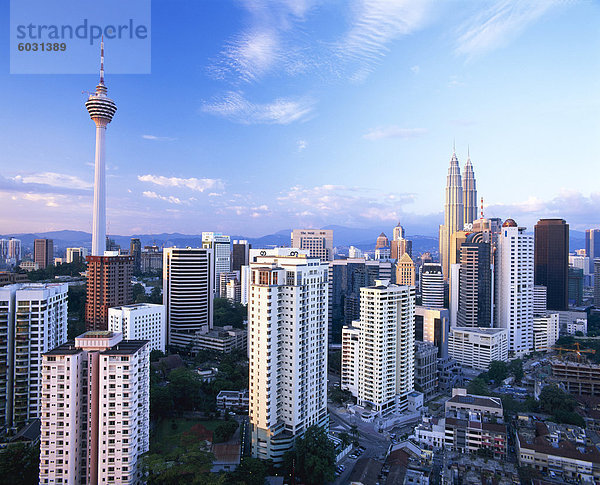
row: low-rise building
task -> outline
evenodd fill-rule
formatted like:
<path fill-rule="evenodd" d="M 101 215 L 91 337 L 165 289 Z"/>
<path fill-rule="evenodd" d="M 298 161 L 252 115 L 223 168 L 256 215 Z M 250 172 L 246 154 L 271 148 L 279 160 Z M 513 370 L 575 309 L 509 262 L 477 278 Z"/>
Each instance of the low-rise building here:
<path fill-rule="evenodd" d="M 221 411 L 229 410 L 248 411 L 249 405 L 249 391 L 247 390 L 235 391 L 221 390 L 217 396 L 216 401 L 217 409 Z"/>
<path fill-rule="evenodd" d="M 572 361 L 564 359 L 553 359 L 551 362 L 552 372 L 552 376 L 563 384 L 568 393 L 591 396 L 600 396 L 600 365 L 595 363 Z"/>
<path fill-rule="evenodd" d="M 573 321 L 568 321 L 566 325 L 566 333 L 569 335 L 574 335 L 578 333 L 576 332 L 580 332 L 584 335 L 588 334 L 587 333 L 587 318 L 578 318 Z"/>
<path fill-rule="evenodd" d="M 448 349 L 449 355 L 463 366 L 481 370 L 487 370 L 491 362 L 495 360 L 502 361 L 508 361 L 508 330 L 503 328 L 467 327 L 455 327 L 450 330 L 448 338 Z"/>
<path fill-rule="evenodd" d="M 214 327 L 206 333 L 202 334 L 198 333 L 196 337 L 194 348 L 200 350 L 212 350 L 224 353 L 228 353 L 237 349 L 246 351 L 248 344 L 248 334 L 246 329 L 233 328 L 232 326 L 226 326 L 222 327 Z"/>
<path fill-rule="evenodd" d="M 598 483 L 600 479 L 600 451 L 594 446 L 587 445 L 587 438 L 585 430 L 572 425 L 558 425 L 551 422 L 530 419 L 519 419 L 519 427 L 516 434 L 516 448 L 518 461 L 521 466 L 528 466 L 566 481 L 576 480 L 580 483 Z"/>
<path fill-rule="evenodd" d="M 445 439 L 446 435 L 445 426 L 445 418 L 437 418 L 429 416 L 423 416 L 422 422 L 417 425 L 414 430 L 414 438 L 419 445 L 429 450 L 436 450 L 443 449 L 445 445 Z"/>
<path fill-rule="evenodd" d="M 503 421 L 503 406 L 500 398 L 467 394 L 465 389 L 453 389 L 453 397 L 445 403 L 445 449 L 467 453 L 475 453 L 480 452 L 487 453 L 491 456 L 499 458 L 505 457 L 507 453 L 507 428 Z"/>

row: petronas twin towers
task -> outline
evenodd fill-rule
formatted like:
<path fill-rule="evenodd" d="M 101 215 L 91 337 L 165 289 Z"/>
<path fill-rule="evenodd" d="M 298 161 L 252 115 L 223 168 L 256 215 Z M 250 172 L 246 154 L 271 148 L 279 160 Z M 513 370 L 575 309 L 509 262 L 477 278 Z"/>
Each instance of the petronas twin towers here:
<path fill-rule="evenodd" d="M 445 191 L 445 213 L 444 224 L 439 227 L 439 246 L 440 256 L 444 278 L 447 279 L 449 275 L 449 253 L 452 235 L 456 232 L 464 229 L 465 225 L 470 224 L 477 219 L 477 199 L 476 182 L 472 164 L 469 155 L 461 178 L 459 162 L 455 152 L 453 152 L 447 177 L 447 183 Z"/>

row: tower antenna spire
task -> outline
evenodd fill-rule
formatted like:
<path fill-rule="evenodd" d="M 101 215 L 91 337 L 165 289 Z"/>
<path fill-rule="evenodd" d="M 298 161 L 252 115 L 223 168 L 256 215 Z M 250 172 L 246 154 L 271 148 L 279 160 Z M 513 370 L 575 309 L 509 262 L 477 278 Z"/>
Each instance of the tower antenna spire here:
<path fill-rule="evenodd" d="M 484 219 L 484 200 L 482 196 L 481 199 L 481 219 Z"/>
<path fill-rule="evenodd" d="M 104 47 L 103 36 L 102 34 L 101 41 L 101 58 L 100 77 L 100 84 L 104 85 Z"/>
<path fill-rule="evenodd" d="M 453 152 L 455 155 L 455 138 L 453 138 Z"/>
<path fill-rule="evenodd" d="M 468 159 L 470 159 L 470 147 L 468 143 Z"/>

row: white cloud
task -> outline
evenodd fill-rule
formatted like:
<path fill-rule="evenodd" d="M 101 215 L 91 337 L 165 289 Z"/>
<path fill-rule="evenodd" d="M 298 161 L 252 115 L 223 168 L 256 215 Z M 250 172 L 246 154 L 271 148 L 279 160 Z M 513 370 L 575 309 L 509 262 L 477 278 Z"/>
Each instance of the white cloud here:
<path fill-rule="evenodd" d="M 297 151 L 300 152 L 306 149 L 308 145 L 308 142 L 305 140 L 298 140 L 297 143 Z"/>
<path fill-rule="evenodd" d="M 413 74 L 419 74 L 420 70 L 420 66 L 419 65 L 415 65 L 411 67 L 410 70 Z"/>
<path fill-rule="evenodd" d="M 19 175 L 15 176 L 14 180 L 19 183 L 28 184 L 44 184 L 52 187 L 76 189 L 88 189 L 93 187 L 92 183 L 83 180 L 78 177 L 71 175 L 52 172 L 42 172 L 37 174 Z"/>
<path fill-rule="evenodd" d="M 377 140 L 389 138 L 399 138 L 404 139 L 420 137 L 426 134 L 428 130 L 420 128 L 403 128 L 393 125 L 386 127 L 381 127 L 374 129 L 363 135 L 363 138 L 369 140 Z"/>
<path fill-rule="evenodd" d="M 163 196 L 153 191 L 144 191 L 143 196 L 147 198 L 162 200 L 172 204 L 178 204 L 178 205 L 183 203 L 183 201 L 177 197 L 173 196 Z"/>
<path fill-rule="evenodd" d="M 203 179 L 193 178 L 185 178 L 169 177 L 147 174 L 145 175 L 138 175 L 138 181 L 149 183 L 165 187 L 170 187 L 187 188 L 195 191 L 202 192 L 209 190 L 222 189 L 224 185 L 223 181 L 219 179 L 201 178 Z"/>
<path fill-rule="evenodd" d="M 59 207 L 58 201 L 59 197 L 55 196 L 40 194 L 28 193 L 24 193 L 21 197 L 25 200 L 37 203 L 44 203 L 48 207 Z"/>
<path fill-rule="evenodd" d="M 507 44 L 518 35 L 529 25 L 554 8 L 565 3 L 558 0 L 497 0 L 489 7 L 471 18 L 459 27 L 456 54 L 474 57 Z"/>
<path fill-rule="evenodd" d="M 305 119 L 311 114 L 314 108 L 314 103 L 312 99 L 306 97 L 302 98 L 279 98 L 270 103 L 254 103 L 246 99 L 241 92 L 230 92 L 225 94 L 222 99 L 209 103 L 203 105 L 202 110 L 207 113 L 220 116 L 242 124 L 280 124 L 284 125 Z"/>
<path fill-rule="evenodd" d="M 159 136 L 147 134 L 140 135 L 143 139 L 155 141 L 173 141 L 177 139 L 173 137 L 162 136 Z"/>

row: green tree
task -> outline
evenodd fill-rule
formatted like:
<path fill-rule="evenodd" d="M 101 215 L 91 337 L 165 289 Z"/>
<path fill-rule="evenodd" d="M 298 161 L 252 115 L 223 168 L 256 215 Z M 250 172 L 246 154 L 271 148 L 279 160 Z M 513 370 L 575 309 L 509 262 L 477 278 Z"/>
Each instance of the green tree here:
<path fill-rule="evenodd" d="M 169 375 L 169 391 L 174 405 L 176 409 L 189 410 L 194 409 L 200 400 L 201 388 L 202 384 L 199 375 L 194 371 L 183 367 L 173 370 Z"/>
<path fill-rule="evenodd" d="M 230 421 L 232 420 L 219 423 L 215 428 L 213 435 L 213 442 L 220 443 L 228 441 L 234 433 L 238 427 L 237 421 Z"/>
<path fill-rule="evenodd" d="M 154 288 L 153 286 L 151 293 L 149 297 L 149 302 L 155 304 L 162 304 L 163 302 L 162 292 L 160 287 L 156 286 Z"/>
<path fill-rule="evenodd" d="M 157 349 L 155 349 L 150 352 L 150 362 L 156 362 L 161 358 L 165 356 L 165 354 L 161 351 Z"/>
<path fill-rule="evenodd" d="M 0 483 L 9 483 L 15 485 L 34 485 L 38 483 L 39 467 L 39 446 L 31 446 L 26 443 L 17 443 L 8 446 L 0 451 Z"/>
<path fill-rule="evenodd" d="M 487 382 L 481 378 L 477 377 L 468 383 L 467 390 L 469 394 L 480 395 L 489 395 L 490 393 Z"/>
<path fill-rule="evenodd" d="M 340 446 L 342 450 L 348 447 L 353 441 L 351 437 L 348 433 L 344 432 L 339 433 L 339 438 L 341 441 Z"/>
<path fill-rule="evenodd" d="M 239 303 L 231 301 L 225 298 L 215 298 L 213 301 L 213 322 L 214 326 L 221 326 L 230 325 L 237 328 L 243 328 L 243 323 L 247 318 L 247 307 Z"/>
<path fill-rule="evenodd" d="M 204 444 L 198 443 L 185 448 L 177 448 L 166 455 L 158 454 L 147 454 L 142 459 L 142 466 L 147 485 L 178 485 L 182 483 L 197 485 L 220 485 L 225 483 L 225 477 L 221 475 L 211 474 L 210 470 L 214 456 L 207 451 Z"/>
<path fill-rule="evenodd" d="M 43 269 L 29 272 L 28 277 L 30 281 L 37 281 L 53 279 L 57 276 L 64 276 L 79 277 L 82 272 L 86 271 L 86 265 L 83 261 L 78 263 L 67 263 L 56 265 L 50 265 Z"/>
<path fill-rule="evenodd" d="M 174 406 L 172 397 L 168 387 L 155 384 L 150 386 L 150 413 L 153 419 L 167 416 L 173 411 Z"/>
<path fill-rule="evenodd" d="M 510 361 L 508 365 L 508 369 L 510 373 L 514 378 L 517 383 L 520 383 L 523 377 L 524 377 L 523 362 L 521 359 L 515 359 Z"/>
<path fill-rule="evenodd" d="M 560 411 L 565 412 L 572 412 L 575 408 L 577 404 L 574 398 L 556 385 L 552 384 L 544 387 L 541 392 L 539 398 L 541 411 L 549 414 L 553 414 Z"/>
<path fill-rule="evenodd" d="M 334 480 L 335 476 L 335 464 L 336 454 L 334 442 L 330 441 L 324 429 L 314 425 L 307 429 L 304 437 L 297 439 L 294 451 L 286 459 L 289 468 L 290 459 L 294 461 L 294 469 L 297 475 L 308 485 L 321 485 Z"/>
<path fill-rule="evenodd" d="M 144 286 L 140 283 L 137 283 L 132 286 L 133 292 L 133 298 L 136 303 L 143 303 L 148 301 L 148 299 L 146 295 Z"/>
<path fill-rule="evenodd" d="M 230 483 L 237 485 L 264 485 L 265 479 L 268 473 L 268 467 L 264 462 L 258 459 L 249 457 L 244 457 L 236 470 L 231 475 Z"/>
<path fill-rule="evenodd" d="M 493 380 L 497 386 L 498 385 L 508 376 L 508 367 L 506 362 L 494 360 L 490 364 L 489 368 L 488 373 L 489 378 Z"/>

